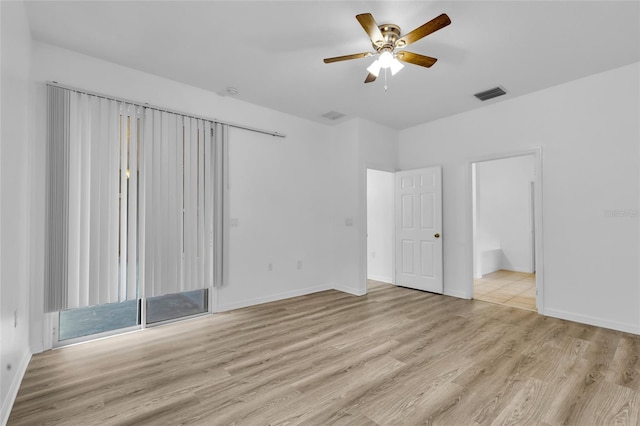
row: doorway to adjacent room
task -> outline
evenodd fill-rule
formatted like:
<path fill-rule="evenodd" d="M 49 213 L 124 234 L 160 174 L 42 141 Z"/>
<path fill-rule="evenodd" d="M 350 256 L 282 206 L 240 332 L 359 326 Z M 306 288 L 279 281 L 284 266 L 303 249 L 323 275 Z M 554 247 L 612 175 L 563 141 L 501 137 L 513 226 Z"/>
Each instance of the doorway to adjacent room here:
<path fill-rule="evenodd" d="M 394 280 L 394 193 L 395 174 L 391 172 L 371 169 L 367 169 L 367 280 L 393 284 Z"/>
<path fill-rule="evenodd" d="M 537 307 L 536 294 L 536 229 L 535 186 L 536 164 L 534 154 L 529 154 L 472 163 L 473 230 L 474 236 L 473 259 L 473 293 L 475 299 L 536 311 Z"/>

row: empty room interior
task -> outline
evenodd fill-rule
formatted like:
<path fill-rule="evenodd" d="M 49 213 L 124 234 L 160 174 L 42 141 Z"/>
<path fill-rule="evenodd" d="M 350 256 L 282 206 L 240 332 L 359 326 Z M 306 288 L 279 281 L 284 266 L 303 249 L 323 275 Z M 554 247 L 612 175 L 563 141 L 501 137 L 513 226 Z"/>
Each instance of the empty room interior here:
<path fill-rule="evenodd" d="M 263 424 L 446 425 L 532 424 L 541 425 L 640 425 L 640 1 L 0 1 L 0 425 L 259 425 Z"/>

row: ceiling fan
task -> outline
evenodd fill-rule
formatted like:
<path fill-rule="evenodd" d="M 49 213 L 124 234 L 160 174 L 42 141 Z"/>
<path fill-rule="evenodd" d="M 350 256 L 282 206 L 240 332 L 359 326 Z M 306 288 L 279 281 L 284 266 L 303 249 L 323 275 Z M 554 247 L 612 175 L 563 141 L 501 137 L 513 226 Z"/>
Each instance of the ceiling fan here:
<path fill-rule="evenodd" d="M 430 68 L 438 59 L 402 50 L 396 52 L 396 49 L 401 49 L 423 38 L 428 35 L 445 27 L 452 22 L 446 14 L 442 14 L 401 37 L 400 27 L 393 24 L 378 25 L 370 13 L 356 14 L 356 18 L 370 38 L 375 52 L 367 52 L 335 57 L 324 59 L 324 63 L 330 63 L 354 59 L 365 58 L 378 55 L 376 61 L 367 68 L 368 74 L 364 82 L 369 83 L 375 81 L 381 69 L 390 69 L 393 76 L 404 66 L 400 61 Z"/>

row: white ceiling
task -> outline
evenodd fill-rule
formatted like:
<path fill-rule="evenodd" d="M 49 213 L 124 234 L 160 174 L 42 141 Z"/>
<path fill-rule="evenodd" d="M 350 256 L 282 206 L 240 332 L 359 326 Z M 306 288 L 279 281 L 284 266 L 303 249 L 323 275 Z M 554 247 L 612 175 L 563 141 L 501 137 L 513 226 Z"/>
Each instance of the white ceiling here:
<path fill-rule="evenodd" d="M 627 64 L 640 61 L 640 2 L 636 1 L 437 1 L 173 1 L 122 1 L 28 1 L 27 11 L 34 39 L 220 93 L 230 86 L 237 88 L 239 99 L 320 122 L 332 123 L 320 115 L 332 110 L 347 114 L 345 118 L 360 117 L 399 129 L 469 110 Z M 409 64 L 388 82 L 388 92 L 384 90 L 383 77 L 370 84 L 363 84 L 371 58 L 328 64 L 323 63 L 322 58 L 371 51 L 371 43 L 354 16 L 366 12 L 372 13 L 378 23 L 396 23 L 406 33 L 443 12 L 451 18 L 451 25 L 409 46 L 405 50 L 439 58 L 430 70 Z M 502 85 L 510 93 L 482 104 L 472 94 Z"/>

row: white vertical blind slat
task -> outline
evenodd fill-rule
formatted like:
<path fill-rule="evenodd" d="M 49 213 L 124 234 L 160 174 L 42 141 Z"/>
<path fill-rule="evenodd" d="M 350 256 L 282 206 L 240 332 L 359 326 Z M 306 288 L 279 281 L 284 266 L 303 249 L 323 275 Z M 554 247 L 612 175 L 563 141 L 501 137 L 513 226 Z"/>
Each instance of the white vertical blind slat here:
<path fill-rule="evenodd" d="M 89 277 L 89 258 L 88 254 L 89 248 L 89 231 L 88 210 L 90 207 L 90 184 L 91 178 L 87 176 L 87 171 L 89 167 L 91 147 L 89 131 L 91 123 L 86 123 L 90 116 L 88 111 L 89 105 L 88 99 L 84 96 L 80 96 L 78 100 L 78 112 L 80 116 L 80 128 L 78 134 L 78 157 L 80 170 L 79 195 L 78 199 L 79 205 L 77 209 L 79 217 L 78 230 L 78 251 L 79 255 L 78 268 L 78 280 L 80 284 L 78 295 L 78 303 L 83 306 L 88 304 L 88 289 L 86 285 L 81 284 L 87 282 Z"/>
<path fill-rule="evenodd" d="M 191 194 L 191 200 L 190 228 L 190 236 L 189 241 L 191 257 L 190 272 L 190 280 L 186 282 L 186 289 L 191 290 L 196 285 L 200 285 L 198 281 L 198 250 L 197 237 L 199 213 L 198 198 L 198 150 L 198 119 L 190 118 L 191 128 L 190 147 L 189 151 L 190 155 L 190 179 L 188 184 Z"/>
<path fill-rule="evenodd" d="M 119 236 L 118 232 L 119 220 L 119 187 L 117 178 L 119 175 L 119 103 L 115 101 L 110 101 L 108 105 L 107 137 L 108 149 L 108 154 L 106 157 L 108 164 L 108 170 L 105 174 L 108 190 L 107 210 L 108 214 L 108 251 L 106 256 L 107 266 L 107 273 L 105 286 L 108 287 L 108 295 L 106 299 L 102 299 L 100 303 L 112 303 L 118 301 L 118 255 L 119 249 L 118 242 Z"/>
<path fill-rule="evenodd" d="M 139 250 L 138 259 L 138 294 L 140 298 L 145 298 L 145 285 L 147 273 L 146 252 L 147 246 L 146 219 L 147 205 L 150 195 L 146 193 L 146 184 L 149 172 L 147 165 L 152 163 L 146 158 L 150 148 L 147 134 L 151 133 L 152 122 L 149 118 L 148 109 L 141 111 L 141 133 L 139 142 L 139 184 L 138 237 Z"/>
<path fill-rule="evenodd" d="M 210 194 L 210 196 L 204 198 L 204 208 L 205 226 L 203 231 L 205 243 L 204 268 L 204 285 L 208 287 L 213 286 L 213 253 L 214 231 L 213 225 L 214 221 L 214 212 L 213 210 L 214 200 L 213 196 L 214 192 L 213 184 L 214 168 L 214 153 L 212 137 L 212 127 L 210 122 L 204 122 L 204 153 L 203 160 L 205 163 L 205 167 L 204 171 L 205 175 L 205 189 L 204 187 L 205 194 Z"/>
<path fill-rule="evenodd" d="M 164 223 L 166 227 L 165 232 L 160 233 L 161 240 L 159 247 L 161 254 L 162 269 L 160 274 L 157 278 L 158 286 L 158 290 L 156 294 L 164 294 L 164 289 L 167 281 L 175 280 L 175 275 L 170 256 L 170 244 L 175 244 L 173 236 L 173 215 L 171 211 L 172 203 L 175 205 L 175 169 L 170 166 L 174 164 L 171 160 L 175 158 L 175 151 L 170 152 L 170 125 L 168 113 L 162 112 L 162 147 L 163 151 L 162 158 L 162 163 L 166 166 L 161 169 L 167 171 L 161 174 L 161 184 L 164 189 L 162 192 L 161 213 L 160 224 Z M 175 135 L 175 128 L 172 134 Z"/>
<path fill-rule="evenodd" d="M 228 125 L 216 123 L 214 135 L 215 139 L 214 148 L 215 152 L 214 157 L 214 180 L 215 188 L 213 192 L 215 198 L 214 207 L 214 238 L 220 247 L 225 247 L 228 230 L 225 230 L 223 220 L 225 216 L 227 188 L 225 184 L 228 180 L 226 174 L 227 172 L 224 166 L 227 162 L 227 138 Z M 225 283 L 224 256 L 224 250 L 214 250 L 213 256 L 214 286 L 219 287 Z"/>
<path fill-rule="evenodd" d="M 103 226 L 107 221 L 102 218 L 102 202 L 105 198 L 103 191 L 103 178 L 106 174 L 107 166 L 102 159 L 107 158 L 104 153 L 109 146 L 102 141 L 104 136 L 102 115 L 101 113 L 102 99 L 93 97 L 89 99 L 91 116 L 96 118 L 95 122 L 90 126 L 90 139 L 84 142 L 91 145 L 90 160 L 89 166 L 92 177 L 90 181 L 90 208 L 89 215 L 90 219 L 89 228 L 89 281 L 95 288 L 96 292 L 89 292 L 88 302 L 91 306 L 98 304 L 101 299 L 106 299 L 108 288 L 101 284 L 101 276 L 104 275 L 101 270 L 103 256 L 102 249 L 105 245 L 102 237 L 107 235 Z"/>
<path fill-rule="evenodd" d="M 192 217 L 193 213 L 192 208 L 192 191 L 191 172 L 192 166 L 191 161 L 192 157 L 190 153 L 192 142 L 192 132 L 191 119 L 184 119 L 183 130 L 183 137 L 181 146 L 183 155 L 182 170 L 181 176 L 183 180 L 183 195 L 182 193 L 183 212 L 182 216 L 183 222 L 181 227 L 183 234 L 182 238 L 183 248 L 183 265 L 184 265 L 181 284 L 179 289 L 184 292 L 186 286 L 192 279 L 192 266 L 193 258 L 191 237 Z"/>
<path fill-rule="evenodd" d="M 213 135 L 214 127 L 211 123 L 206 123 L 204 132 L 206 169 L 205 170 L 205 191 L 209 196 L 205 198 L 205 213 L 207 238 L 205 244 L 206 256 L 205 260 L 206 264 L 205 269 L 205 282 L 208 287 L 215 285 L 214 278 L 214 252 L 213 252 L 215 237 L 215 188 L 214 184 L 215 174 L 215 164 L 216 152 Z"/>
<path fill-rule="evenodd" d="M 200 287 L 207 287 L 208 285 L 205 280 L 205 253 L 204 244 L 207 234 L 207 230 L 205 226 L 205 148 L 204 150 L 205 139 L 204 134 L 205 128 L 203 120 L 197 120 L 197 149 L 196 156 L 198 163 L 198 182 L 197 186 L 198 194 L 197 204 L 198 214 L 198 222 L 196 230 L 197 258 L 197 279 L 195 284 Z"/>
<path fill-rule="evenodd" d="M 197 282 L 197 221 L 198 217 L 197 194 L 197 120 L 190 117 L 189 122 L 189 128 L 190 134 L 188 148 L 185 152 L 188 157 L 188 162 L 189 166 L 188 171 L 188 182 L 185 182 L 185 191 L 188 187 L 190 193 L 189 202 L 189 215 L 184 217 L 188 222 L 188 239 L 185 240 L 189 246 L 188 280 L 185 280 L 183 288 L 190 291 Z M 184 163 L 187 164 L 186 158 Z"/>
<path fill-rule="evenodd" d="M 71 308 L 82 306 L 80 302 L 80 251 L 80 186 L 81 182 L 80 151 L 81 128 L 78 113 L 79 94 L 73 93 L 70 98 L 69 167 L 69 190 L 68 249 L 68 307 Z"/>
<path fill-rule="evenodd" d="M 90 220 L 89 216 L 91 197 L 90 186 L 92 178 L 90 171 L 91 151 L 91 118 L 89 100 L 88 96 L 84 95 L 80 95 L 78 111 L 81 118 L 81 123 L 80 138 L 79 142 L 81 175 L 79 200 L 80 204 L 79 210 L 80 214 L 79 249 L 80 258 L 79 265 L 79 281 L 80 285 L 79 298 L 79 304 L 82 306 L 88 306 L 90 289 L 94 286 L 89 280 L 89 253 L 90 231 L 89 226 Z"/>
<path fill-rule="evenodd" d="M 132 300 L 137 298 L 137 284 L 138 264 L 137 260 L 138 248 L 137 228 L 138 220 L 138 193 L 137 189 L 138 179 L 138 113 L 136 105 L 129 105 L 129 133 L 128 156 L 127 172 L 128 184 L 128 216 L 127 239 L 127 282 L 125 300 Z"/>
<path fill-rule="evenodd" d="M 174 174 L 175 184 L 175 201 L 172 205 L 172 210 L 174 214 L 173 220 L 174 244 L 172 244 L 172 262 L 174 262 L 174 266 L 175 286 L 168 282 L 168 293 L 173 293 L 182 291 L 183 287 L 184 269 L 183 259 L 184 251 L 184 201 L 183 197 L 184 181 L 184 172 L 183 168 L 184 156 L 184 134 L 183 117 L 171 114 L 170 122 L 175 123 L 175 138 L 172 142 L 175 151 Z"/>
<path fill-rule="evenodd" d="M 169 213 L 169 242 L 165 248 L 167 251 L 167 261 L 169 265 L 169 273 L 164 277 L 163 284 L 163 294 L 169 293 L 171 288 L 180 285 L 179 278 L 178 261 L 181 257 L 182 249 L 182 241 L 178 227 L 180 222 L 180 213 L 182 209 L 182 204 L 178 192 L 178 187 L 182 184 L 178 180 L 178 157 L 181 159 L 180 151 L 177 145 L 177 122 L 176 117 L 171 114 L 168 117 L 169 124 L 168 137 L 168 146 L 170 151 L 168 185 L 170 189 L 170 196 L 167 206 Z"/>
<path fill-rule="evenodd" d="M 126 169 L 127 167 L 127 145 L 128 121 L 126 105 L 120 105 L 120 128 L 119 151 L 119 172 L 120 178 L 119 185 L 120 189 L 119 194 L 120 205 L 119 212 L 120 216 L 119 225 L 119 293 L 118 300 L 122 301 L 126 295 L 127 273 L 126 267 L 127 251 L 127 218 L 128 198 Z"/>
<path fill-rule="evenodd" d="M 155 234 L 153 241 L 156 243 L 152 246 L 154 251 L 153 262 L 153 277 L 147 277 L 147 285 L 150 279 L 152 279 L 151 284 L 146 287 L 152 289 L 148 296 L 162 294 L 162 278 L 168 271 L 167 261 L 164 257 L 165 251 L 161 249 L 168 243 L 166 232 L 158 233 L 159 223 L 167 223 L 168 219 L 168 208 L 166 199 L 167 195 L 167 181 L 166 173 L 161 173 L 161 170 L 166 170 L 167 165 L 166 156 L 168 155 L 166 137 L 168 122 L 162 120 L 163 113 L 157 110 L 153 112 L 154 122 L 154 137 L 152 142 L 154 146 L 154 150 L 153 179 L 150 183 L 153 189 L 152 193 L 154 197 L 152 207 L 154 214 L 149 216 L 152 220 L 150 233 Z"/>

